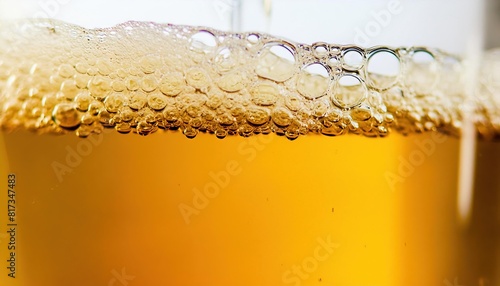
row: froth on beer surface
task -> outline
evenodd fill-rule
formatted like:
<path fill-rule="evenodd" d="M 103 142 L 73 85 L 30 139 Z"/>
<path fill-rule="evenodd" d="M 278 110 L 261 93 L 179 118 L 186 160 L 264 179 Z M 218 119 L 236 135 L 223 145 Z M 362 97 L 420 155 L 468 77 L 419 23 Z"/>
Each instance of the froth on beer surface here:
<path fill-rule="evenodd" d="M 392 132 L 407 134 L 434 131 L 459 136 L 465 119 L 474 121 L 481 137 L 497 138 L 500 130 L 499 116 L 491 77 L 486 76 L 476 97 L 467 96 L 464 87 L 465 66 L 460 57 L 429 47 L 365 47 L 318 42 L 311 44 L 297 43 L 261 33 L 230 33 L 203 27 L 180 26 L 147 22 L 127 22 L 107 29 L 88 29 L 51 19 L 36 19 L 0 23 L 0 125 L 7 130 L 22 128 L 44 133 L 74 133 L 83 138 L 106 128 L 112 128 L 121 133 L 151 134 L 159 130 L 180 130 L 186 137 L 193 138 L 200 132 L 215 134 L 219 138 L 234 135 L 248 136 L 261 133 L 275 133 L 291 139 L 310 133 L 334 136 L 351 133 L 372 137 L 383 137 Z"/>

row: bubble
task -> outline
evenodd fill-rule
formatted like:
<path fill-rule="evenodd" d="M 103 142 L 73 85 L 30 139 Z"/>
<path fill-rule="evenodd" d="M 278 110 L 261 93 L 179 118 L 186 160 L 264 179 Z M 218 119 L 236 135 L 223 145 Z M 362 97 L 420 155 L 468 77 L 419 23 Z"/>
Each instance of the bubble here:
<path fill-rule="evenodd" d="M 247 42 L 251 45 L 255 45 L 259 42 L 260 38 L 260 36 L 258 34 L 252 33 L 247 36 Z"/>
<path fill-rule="evenodd" d="M 108 79 L 101 77 L 93 77 L 90 81 L 89 80 L 88 89 L 93 97 L 97 99 L 104 99 L 109 92 L 111 91 L 111 85 L 109 79 Z"/>
<path fill-rule="evenodd" d="M 372 51 L 368 54 L 367 67 L 366 66 L 367 74 L 367 84 L 371 86 L 381 90 L 390 88 L 397 82 L 400 71 L 400 60 L 396 53 L 392 50 L 387 48 L 379 48 Z"/>
<path fill-rule="evenodd" d="M 88 85 L 90 81 L 90 76 L 81 74 L 78 74 L 74 76 L 76 86 L 80 89 L 87 88 Z"/>
<path fill-rule="evenodd" d="M 192 68 L 187 71 L 186 74 L 186 80 L 189 85 L 195 88 L 200 90 L 209 86 L 211 81 L 209 76 L 208 75 L 202 68 L 199 68 L 195 67 L 197 68 Z"/>
<path fill-rule="evenodd" d="M 148 122 L 144 121 L 140 121 L 137 125 L 136 130 L 137 130 L 137 134 L 144 136 L 148 135 L 156 131 L 155 126 L 152 124 Z"/>
<path fill-rule="evenodd" d="M 238 54 L 230 48 L 226 47 L 220 49 L 214 59 L 214 62 L 215 66 L 220 73 L 224 73 L 232 70 L 238 63 Z"/>
<path fill-rule="evenodd" d="M 437 63 L 432 53 L 424 49 L 416 48 L 409 51 L 404 75 L 405 83 L 410 89 L 418 95 L 424 95 L 432 92 L 438 80 L 438 70 Z"/>
<path fill-rule="evenodd" d="M 215 132 L 216 137 L 219 139 L 223 139 L 228 135 L 228 131 L 224 129 L 217 129 Z"/>
<path fill-rule="evenodd" d="M 246 118 L 249 123 L 255 126 L 259 126 L 264 124 L 268 122 L 270 118 L 270 116 L 267 110 L 265 109 L 255 108 L 251 108 L 247 110 Z"/>
<path fill-rule="evenodd" d="M 371 109 L 370 107 L 366 105 L 362 105 L 351 110 L 351 114 L 352 118 L 358 121 L 366 121 L 372 118 L 372 114 Z"/>
<path fill-rule="evenodd" d="M 126 122 L 123 122 L 116 125 L 115 128 L 119 133 L 124 134 L 130 133 L 132 130 L 131 124 Z"/>
<path fill-rule="evenodd" d="M 320 97 L 326 94 L 329 84 L 329 73 L 327 68 L 323 65 L 319 63 L 314 63 L 308 65 L 303 68 L 299 75 L 297 82 L 297 91 L 305 97 L 309 99 L 315 99 Z"/>
<path fill-rule="evenodd" d="M 342 67 L 347 70 L 350 71 L 355 71 L 361 69 L 361 68 L 364 64 L 364 58 L 363 51 L 359 49 L 355 48 L 347 48 L 342 54 Z"/>
<path fill-rule="evenodd" d="M 95 101 L 94 99 L 89 105 L 88 109 L 88 113 L 92 115 L 98 115 L 98 114 L 104 107 L 103 103 L 99 101 Z"/>
<path fill-rule="evenodd" d="M 81 74 L 86 74 L 90 67 L 87 63 L 83 62 L 80 62 L 75 65 L 75 67 L 76 71 Z"/>
<path fill-rule="evenodd" d="M 326 102 L 322 101 L 319 101 L 315 102 L 312 108 L 312 115 L 316 117 L 321 117 L 325 116 L 328 111 L 329 107 L 329 104 Z"/>
<path fill-rule="evenodd" d="M 217 40 L 214 34 L 210 32 L 205 30 L 202 30 L 192 35 L 190 39 L 190 46 L 191 50 L 198 52 L 209 53 L 214 52 L 217 46 Z"/>
<path fill-rule="evenodd" d="M 166 121 L 170 123 L 173 123 L 179 120 L 179 113 L 177 108 L 173 107 L 167 107 L 163 110 L 163 114 Z"/>
<path fill-rule="evenodd" d="M 140 87 L 139 81 L 138 78 L 134 77 L 130 77 L 126 79 L 125 84 L 128 90 L 131 91 L 137 91 Z"/>
<path fill-rule="evenodd" d="M 337 68 L 339 65 L 339 61 L 338 57 L 332 57 L 328 59 L 328 65 L 333 68 Z"/>
<path fill-rule="evenodd" d="M 116 113 L 122 106 L 124 106 L 127 99 L 122 93 L 112 93 L 104 99 L 104 104 L 108 112 Z"/>
<path fill-rule="evenodd" d="M 217 122 L 222 126 L 230 126 L 236 123 L 236 119 L 230 114 L 226 113 L 221 113 L 217 118 Z"/>
<path fill-rule="evenodd" d="M 115 69 L 113 65 L 106 59 L 100 59 L 96 61 L 96 66 L 98 70 L 98 71 L 101 75 L 106 76 L 108 75 Z"/>
<path fill-rule="evenodd" d="M 87 111 L 89 107 L 89 106 L 93 99 L 89 92 L 87 91 L 80 91 L 76 96 L 74 100 L 76 104 L 76 108 L 81 111 Z"/>
<path fill-rule="evenodd" d="M 165 108 L 167 104 L 167 97 L 161 93 L 157 92 L 156 93 L 152 93 L 148 95 L 148 104 L 151 109 L 159 111 Z"/>
<path fill-rule="evenodd" d="M 126 88 L 126 87 L 125 83 L 121 80 L 114 80 L 111 84 L 112 89 L 116 92 L 121 92 L 125 90 Z"/>
<path fill-rule="evenodd" d="M 316 58 L 320 59 L 326 57 L 328 54 L 328 46 L 327 44 L 322 42 L 317 42 L 319 43 L 314 43 L 312 46 L 313 54 Z"/>
<path fill-rule="evenodd" d="M 145 74 L 151 74 L 155 72 L 158 69 L 161 62 L 161 59 L 156 56 L 150 55 L 144 57 L 139 60 L 139 64 L 141 71 Z"/>
<path fill-rule="evenodd" d="M 70 80 L 68 79 L 63 82 L 60 87 L 60 91 L 64 94 L 64 98 L 68 100 L 72 100 L 75 96 L 78 91 L 78 88 L 74 80 Z"/>
<path fill-rule="evenodd" d="M 292 121 L 292 116 L 290 113 L 290 112 L 283 108 L 274 109 L 271 116 L 273 121 L 277 126 L 282 127 L 286 127 L 290 125 Z"/>
<path fill-rule="evenodd" d="M 192 139 L 196 137 L 198 133 L 198 130 L 188 125 L 184 128 L 183 133 L 187 138 Z"/>
<path fill-rule="evenodd" d="M 300 110 L 303 106 L 303 105 L 302 101 L 300 97 L 295 95 L 291 95 L 285 98 L 285 105 L 288 109 L 292 111 L 296 111 Z"/>
<path fill-rule="evenodd" d="M 143 77 L 141 81 L 141 89 L 146 92 L 151 92 L 157 89 L 158 85 L 158 83 L 156 77 L 153 75 L 147 75 Z"/>
<path fill-rule="evenodd" d="M 86 113 L 82 115 L 80 120 L 81 122 L 81 124 L 88 125 L 90 125 L 94 123 L 95 119 L 96 118 L 92 115 L 88 113 Z"/>
<path fill-rule="evenodd" d="M 60 103 L 54 107 L 52 115 L 54 122 L 59 126 L 63 128 L 73 130 L 77 128 L 80 124 L 80 113 L 76 109 L 75 104 L 67 103 Z"/>
<path fill-rule="evenodd" d="M 71 65 L 67 64 L 63 64 L 59 66 L 59 68 L 58 72 L 60 76 L 64 78 L 68 78 L 72 77 L 75 73 L 75 69 Z"/>
<path fill-rule="evenodd" d="M 265 45 L 258 55 L 257 64 L 255 70 L 256 74 L 264 78 L 270 79 L 280 83 L 291 78 L 296 72 L 295 61 L 295 49 L 289 44 L 282 42 L 273 42 Z"/>
<path fill-rule="evenodd" d="M 235 73 L 229 73 L 231 74 L 226 74 L 220 77 L 217 83 L 218 86 L 223 90 L 229 92 L 235 92 L 240 90 L 244 88 L 243 78 L 241 74 Z"/>
<path fill-rule="evenodd" d="M 170 73 L 166 74 L 161 78 L 159 88 L 162 93 L 168 96 L 172 96 L 172 97 L 176 96 L 181 93 L 184 89 L 186 85 L 186 83 L 184 79 L 184 76 L 180 73 L 176 72 L 174 73 Z"/>
<path fill-rule="evenodd" d="M 85 138 L 89 136 L 92 132 L 92 127 L 91 127 L 87 125 L 83 125 L 79 127 L 78 128 L 76 131 L 76 135 L 81 138 Z"/>
<path fill-rule="evenodd" d="M 269 82 L 263 82 L 255 85 L 251 88 L 250 93 L 252 97 L 252 101 L 257 105 L 264 106 L 268 106 L 273 105 L 276 101 L 280 94 L 279 90 L 276 84 Z"/>
<path fill-rule="evenodd" d="M 216 109 L 223 104 L 224 97 L 220 95 L 213 95 L 209 97 L 205 104 L 210 108 L 215 110 Z"/>
<path fill-rule="evenodd" d="M 140 91 L 136 92 L 131 93 L 129 105 L 129 107 L 135 110 L 139 110 L 143 108 L 146 105 L 147 101 L 147 96 L 144 92 Z"/>
<path fill-rule="evenodd" d="M 339 107 L 345 109 L 349 109 L 359 105 L 359 104 L 363 102 L 367 95 L 367 91 L 366 87 L 362 81 L 357 75 L 351 74 L 345 74 L 337 79 L 333 92 L 332 99 L 333 103 Z"/>

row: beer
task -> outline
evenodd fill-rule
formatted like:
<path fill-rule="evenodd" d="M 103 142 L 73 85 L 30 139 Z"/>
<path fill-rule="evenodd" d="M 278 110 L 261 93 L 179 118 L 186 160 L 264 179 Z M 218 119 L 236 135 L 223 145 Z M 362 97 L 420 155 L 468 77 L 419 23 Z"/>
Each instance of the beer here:
<path fill-rule="evenodd" d="M 15 205 L 15 214 L 2 239 L 2 256 L 7 260 L 1 280 L 13 285 L 399 285 L 417 283 L 427 285 L 485 285 L 498 283 L 498 183 L 493 191 L 495 168 L 485 168 L 499 156 L 497 142 L 479 141 L 474 197 L 460 209 L 459 166 L 460 141 L 470 124 L 486 139 L 497 138 L 496 111 L 487 92 L 481 102 L 469 102 L 461 82 L 464 67 L 460 58 L 437 49 L 377 47 L 371 49 L 318 42 L 310 45 L 296 43 L 261 33 L 227 33 L 208 28 L 129 22 L 110 29 L 92 30 L 53 20 L 28 20 L 2 25 L 0 58 L 1 126 L 14 133 L 1 133 L 7 161 L 2 170 L 12 197 L 1 206 Z M 375 61 L 383 55 L 383 62 L 393 61 L 395 69 L 382 71 Z M 6 248 L 11 241 L 16 249 Z"/>

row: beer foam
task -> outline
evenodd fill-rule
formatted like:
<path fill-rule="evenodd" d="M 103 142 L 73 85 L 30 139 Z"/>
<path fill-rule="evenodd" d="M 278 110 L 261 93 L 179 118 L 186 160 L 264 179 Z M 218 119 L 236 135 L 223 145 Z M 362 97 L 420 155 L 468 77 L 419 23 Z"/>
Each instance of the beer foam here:
<path fill-rule="evenodd" d="M 22 128 L 42 133 L 74 133 L 83 138 L 106 128 L 112 128 L 121 133 L 151 134 L 161 129 L 180 130 L 186 137 L 193 138 L 200 132 L 215 134 L 219 138 L 234 135 L 248 136 L 261 133 L 275 133 L 294 140 L 301 135 L 314 133 L 334 136 L 349 133 L 373 137 L 383 137 L 394 131 L 406 134 L 435 131 L 459 136 L 467 103 L 463 83 L 464 65 L 460 58 L 437 49 L 421 47 L 378 47 L 364 48 L 352 45 L 338 45 L 320 42 L 309 45 L 290 41 L 262 33 L 230 33 L 207 28 L 143 22 L 127 22 L 111 28 L 89 29 L 50 19 L 39 19 L 0 23 L 0 126 L 8 131 Z M 499 134 L 498 110 L 491 102 L 492 94 L 471 109 L 480 112 L 475 116 L 480 134 L 491 137 Z"/>

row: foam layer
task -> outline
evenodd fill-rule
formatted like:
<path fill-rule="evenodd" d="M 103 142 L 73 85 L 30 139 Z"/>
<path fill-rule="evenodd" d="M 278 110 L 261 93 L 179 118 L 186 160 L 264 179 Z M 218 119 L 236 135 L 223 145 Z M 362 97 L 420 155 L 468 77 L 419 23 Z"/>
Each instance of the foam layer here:
<path fill-rule="evenodd" d="M 483 136 L 496 137 L 499 133 L 499 118 L 492 91 L 486 92 L 492 80 L 484 81 L 479 102 L 469 102 L 465 97 L 463 83 L 464 66 L 459 58 L 438 50 L 419 47 L 407 48 L 343 46 L 325 43 L 301 44 L 259 33 L 228 33 L 203 27 L 178 26 L 143 22 L 128 22 L 111 28 L 90 30 L 58 21 L 42 19 L 0 23 L 0 125 L 7 130 L 24 128 L 43 133 L 75 133 L 82 138 L 112 127 L 121 133 L 151 134 L 159 129 L 181 130 L 187 137 L 193 138 L 200 132 L 214 133 L 219 138 L 236 134 L 244 136 L 272 132 L 293 139 L 309 133 L 336 135 L 351 133 L 374 137 L 383 136 L 395 131 L 405 134 L 428 131 L 437 131 L 459 136 L 465 110 L 473 110 L 478 129 Z"/>

